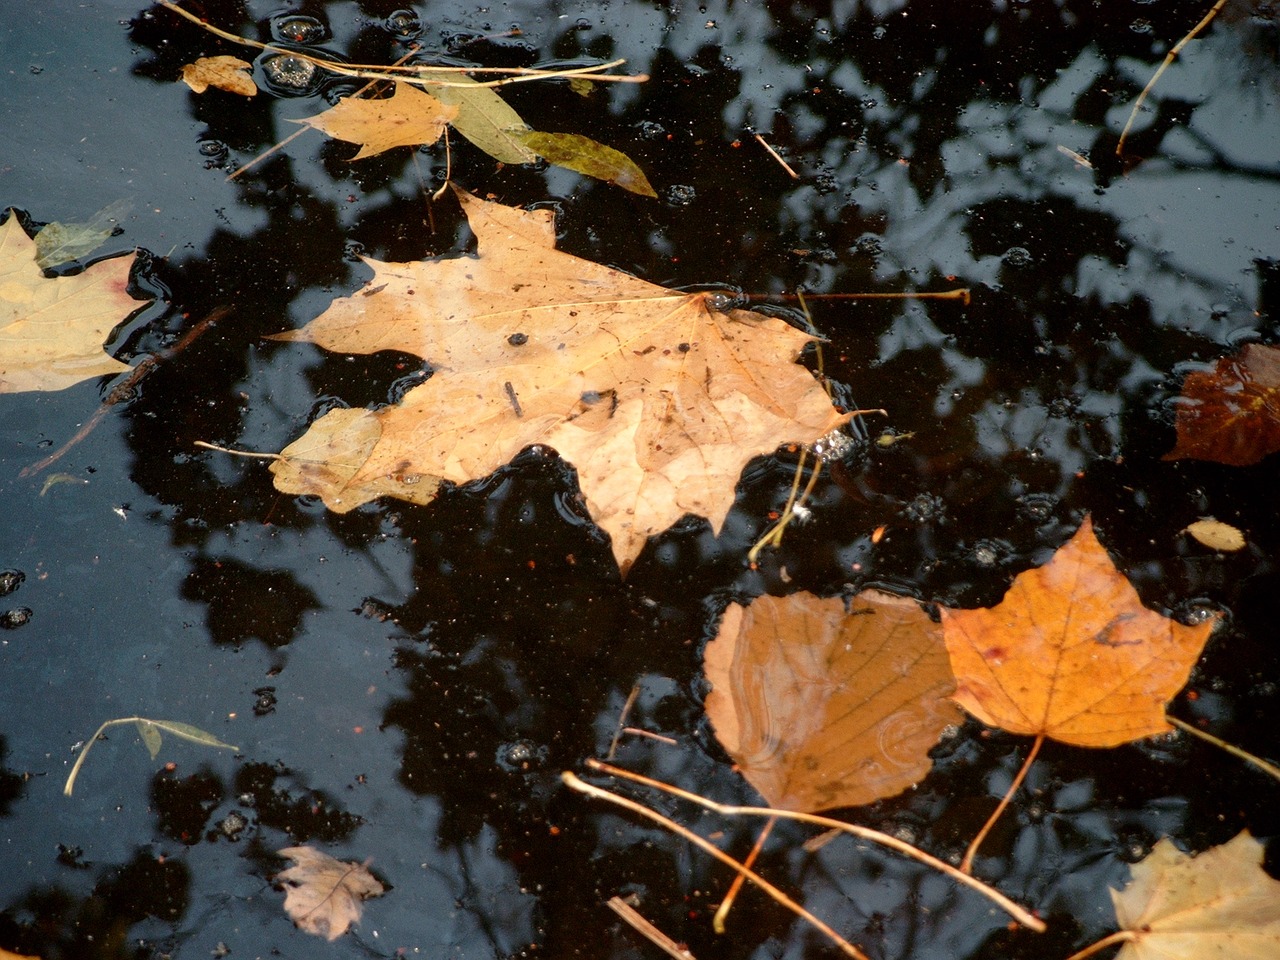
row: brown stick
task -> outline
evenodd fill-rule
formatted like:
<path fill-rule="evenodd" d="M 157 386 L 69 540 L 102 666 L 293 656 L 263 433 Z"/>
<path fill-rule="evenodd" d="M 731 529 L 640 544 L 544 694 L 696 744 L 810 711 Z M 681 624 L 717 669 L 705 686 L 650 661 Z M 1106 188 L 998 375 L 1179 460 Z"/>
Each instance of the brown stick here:
<path fill-rule="evenodd" d="M 643 936 L 661 949 L 675 960 L 696 960 L 687 948 L 682 947 L 643 916 L 633 907 L 618 896 L 613 896 L 605 903 L 622 919 Z"/>
<path fill-rule="evenodd" d="M 721 804 L 677 787 L 594 759 L 589 759 L 584 762 L 588 768 L 650 786 L 727 816 L 775 816 L 840 831 L 897 851 L 939 871 L 991 900 L 1021 924 L 1037 932 L 1044 932 L 1047 928 L 1045 923 L 998 891 L 955 867 L 928 854 L 890 835 L 854 824 L 819 815 L 766 807 L 737 806 Z"/>
<path fill-rule="evenodd" d="M 747 300 L 852 300 L 875 299 L 921 299 L 960 300 L 966 307 L 971 301 L 971 288 L 957 288 L 949 291 L 934 292 L 924 291 L 851 293 L 830 293 L 824 294 L 810 293 L 801 295 L 779 293 L 757 294 L 746 294 Z"/>
<path fill-rule="evenodd" d="M 863 953 L 838 934 L 835 930 L 812 914 L 777 887 L 731 857 L 705 839 L 644 805 L 583 781 L 570 771 L 564 771 L 561 776 L 564 783 L 573 790 L 612 803 L 657 823 L 701 849 L 758 886 L 781 905 L 807 920 L 825 935 L 847 955 L 855 960 L 870 960 Z"/>
<path fill-rule="evenodd" d="M 1131 128 L 1146 98 L 1164 72 L 1175 60 L 1183 48 L 1205 28 L 1225 5 L 1228 0 L 1218 0 L 1196 26 L 1179 41 L 1169 52 L 1137 98 L 1117 143 L 1115 152 L 1117 156 L 1121 155 Z"/>
<path fill-rule="evenodd" d="M 743 885 L 743 878 L 740 873 L 734 880 L 728 892 L 719 906 L 713 918 L 713 929 L 718 934 L 723 935 L 726 929 L 725 922 L 730 911 Z M 766 822 L 747 857 L 743 860 L 743 865 L 747 867 L 753 867 L 766 841 L 777 821 L 777 817 L 772 817 Z"/>
<path fill-rule="evenodd" d="M 961 863 L 960 870 L 967 874 L 971 873 L 973 860 L 979 847 L 1002 814 L 1021 785 L 1045 740 L 1045 733 L 1039 733 L 1026 759 L 999 804 L 970 844 Z"/>
<path fill-rule="evenodd" d="M 217 307 L 185 334 L 175 346 L 158 354 L 149 355 L 139 362 L 129 375 L 112 389 L 89 420 L 59 449 L 41 460 L 22 469 L 18 475 L 23 478 L 36 475 L 57 461 L 88 436 L 105 417 L 111 407 L 128 399 L 133 388 L 153 370 L 160 362 L 174 357 L 230 312 L 230 307 Z"/>

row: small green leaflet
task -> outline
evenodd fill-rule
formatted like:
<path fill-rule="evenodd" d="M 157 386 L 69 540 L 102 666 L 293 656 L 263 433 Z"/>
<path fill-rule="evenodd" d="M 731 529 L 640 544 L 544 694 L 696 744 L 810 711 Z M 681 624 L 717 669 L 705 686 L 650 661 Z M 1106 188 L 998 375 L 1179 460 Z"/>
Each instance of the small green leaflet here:
<path fill-rule="evenodd" d="M 72 769 L 64 786 L 64 795 L 71 796 L 79 772 L 92 746 L 109 727 L 134 723 L 152 758 L 156 758 L 161 748 L 163 740 L 161 731 L 201 745 L 238 751 L 238 747 L 224 742 L 208 732 L 189 724 L 177 721 L 161 720 L 139 717 L 126 717 L 105 721 L 85 744 Z"/>
<path fill-rule="evenodd" d="M 415 82 L 424 83 L 429 93 L 444 104 L 458 107 L 458 114 L 449 124 L 463 137 L 501 163 L 522 164 L 537 161 L 537 154 L 519 139 L 519 133 L 530 129 L 520 115 L 491 88 L 472 80 L 457 72 L 424 70 L 416 75 Z"/>

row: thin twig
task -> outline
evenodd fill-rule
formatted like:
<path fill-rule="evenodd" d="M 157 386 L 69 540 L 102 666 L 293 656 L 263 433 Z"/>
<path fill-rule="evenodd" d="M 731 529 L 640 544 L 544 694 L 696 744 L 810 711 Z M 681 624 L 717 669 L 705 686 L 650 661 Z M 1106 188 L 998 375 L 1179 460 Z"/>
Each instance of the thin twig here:
<path fill-rule="evenodd" d="M 637 699 L 640 691 L 640 685 L 634 683 L 619 715 L 616 730 L 611 742 L 607 757 L 613 759 L 624 728 L 625 723 L 630 711 Z"/>
<path fill-rule="evenodd" d="M 855 960 L 869 960 L 865 955 L 824 922 L 815 916 L 773 884 L 743 865 L 697 834 L 657 812 L 639 803 L 583 781 L 570 771 L 564 771 L 561 776 L 564 783 L 573 790 L 612 803 L 657 823 L 701 849 L 758 886 L 781 905 L 807 920 L 825 935 L 847 955 Z"/>
<path fill-rule="evenodd" d="M 713 917 L 713 930 L 720 935 L 724 935 L 726 928 L 725 921 L 742 887 L 744 880 L 740 873 L 734 880 L 729 890 L 721 902 Z M 752 848 L 742 863 L 747 867 L 753 867 L 761 852 L 765 843 L 777 821 L 777 817 L 771 817 L 765 823 Z"/>
<path fill-rule="evenodd" d="M 416 82 L 438 86 L 452 87 L 499 86 L 515 83 L 582 76 L 601 82 L 645 82 L 648 75 L 612 75 L 599 72 L 626 63 L 623 59 L 585 67 L 556 70 L 533 68 L 507 68 L 408 66 L 389 67 L 384 65 L 346 64 L 320 57 L 295 49 L 284 48 L 245 38 L 221 29 L 167 0 L 157 0 L 159 4 L 218 37 L 234 43 L 267 52 L 292 56 L 338 75 L 364 79 L 393 79 L 393 74 L 413 74 L 443 72 L 455 72 L 461 75 L 472 73 L 502 73 L 504 78 L 491 81 L 473 81 L 421 80 Z"/>
<path fill-rule="evenodd" d="M 625 734 L 643 737 L 668 745 L 674 746 L 678 745 L 678 741 L 674 738 L 636 727 L 628 726 L 622 728 L 621 732 Z"/>
<path fill-rule="evenodd" d="M 1270 776 L 1280 780 L 1280 769 L 1264 760 L 1205 731 L 1199 729 L 1173 716 L 1166 714 L 1165 718 L 1169 723 L 1186 732 L 1216 746 L 1230 754 L 1251 764 Z"/>
<path fill-rule="evenodd" d="M 131 373 L 111 390 L 95 412 L 75 434 L 55 452 L 21 470 L 19 476 L 25 478 L 39 473 L 57 461 L 88 436 L 105 417 L 112 407 L 130 398 L 134 387 L 154 370 L 161 362 L 172 358 L 184 350 L 208 329 L 230 313 L 231 307 L 217 307 L 190 329 L 172 348 L 147 356 L 134 367 Z"/>
<path fill-rule="evenodd" d="M 781 293 L 745 294 L 747 300 L 852 300 L 875 299 L 919 299 L 960 300 L 966 307 L 971 301 L 971 288 L 957 288 L 949 291 L 933 292 L 923 291 L 850 293 L 828 293 L 824 294 L 808 293 L 803 295 Z"/>
<path fill-rule="evenodd" d="M 942 872 L 994 902 L 1021 924 L 1037 932 L 1044 932 L 1047 928 L 1044 922 L 993 888 L 950 865 L 890 835 L 854 824 L 814 814 L 763 807 L 738 806 L 722 804 L 666 783 L 593 759 L 584 761 L 588 768 L 643 784 L 689 801 L 726 816 L 749 816 L 778 817 L 841 831 L 894 850 Z"/>
<path fill-rule="evenodd" d="M 1040 733 L 1014 779 L 995 810 L 969 845 L 960 866 L 960 870 L 966 874 L 971 873 L 973 861 L 978 849 L 1002 814 L 1021 785 L 1045 740 L 1045 733 Z"/>
<path fill-rule="evenodd" d="M 675 960 L 696 960 L 687 948 L 681 946 L 644 917 L 633 907 L 620 897 L 614 895 L 606 903 L 616 914 L 644 937 L 661 949 Z"/>
<path fill-rule="evenodd" d="M 1228 0 L 1218 0 L 1196 26 L 1179 41 L 1169 52 L 1137 98 L 1117 143 L 1115 154 L 1121 156 L 1130 130 L 1146 98 L 1162 75 L 1178 56 L 1182 49 L 1208 25 L 1225 5 Z"/>
<path fill-rule="evenodd" d="M 799 175 L 777 152 L 772 146 L 768 144 L 760 134 L 756 133 L 753 136 L 767 152 L 784 170 L 792 179 L 800 179 Z"/>
<path fill-rule="evenodd" d="M 1082 960 L 1106 948 L 1135 941 L 1137 937 L 1134 931 L 1122 930 L 1105 937 L 1091 945 L 1071 955 L 1067 960 Z"/>
<path fill-rule="evenodd" d="M 195 440 L 193 445 L 230 455 L 248 458 L 278 460 L 287 459 L 278 453 L 243 451 L 228 448 L 200 440 Z"/>

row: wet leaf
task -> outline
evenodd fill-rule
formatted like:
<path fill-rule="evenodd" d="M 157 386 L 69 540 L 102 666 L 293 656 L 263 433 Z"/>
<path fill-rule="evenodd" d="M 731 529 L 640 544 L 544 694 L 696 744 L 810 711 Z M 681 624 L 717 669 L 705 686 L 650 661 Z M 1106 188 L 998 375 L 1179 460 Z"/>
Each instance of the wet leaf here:
<path fill-rule="evenodd" d="M 232 93 L 252 97 L 258 92 L 251 74 L 252 64 L 233 56 L 224 55 L 197 59 L 194 63 L 183 65 L 181 79 L 197 94 L 203 93 L 211 86 Z"/>
<path fill-rule="evenodd" d="M 656 193 L 644 173 L 626 154 L 581 135 L 564 133 L 547 133 L 530 131 L 520 134 L 521 140 L 538 154 L 551 163 L 621 187 L 636 194 L 656 198 Z"/>
<path fill-rule="evenodd" d="M 1247 543 L 1243 533 L 1238 528 L 1212 518 L 1202 518 L 1186 526 L 1182 532 L 1186 533 L 1198 542 L 1211 549 L 1226 552 L 1234 552 L 1243 549 Z"/>
<path fill-rule="evenodd" d="M 1250 343 L 1238 354 L 1220 359 L 1211 371 L 1195 371 L 1186 376 L 1176 410 L 1177 440 L 1174 449 L 1164 456 L 1166 460 L 1192 458 L 1236 466 L 1252 465 L 1280 449 L 1280 348 Z"/>
<path fill-rule="evenodd" d="M 47 278 L 36 262 L 37 248 L 12 213 L 0 229 L 0 393 L 63 389 L 86 379 L 128 371 L 130 367 L 104 353 L 103 344 L 113 329 L 144 305 L 126 292 L 133 256 L 103 260 L 70 277 Z"/>
<path fill-rule="evenodd" d="M 140 719 L 135 722 L 139 733 L 152 759 L 156 759 L 162 746 L 162 736 L 152 721 Z"/>
<path fill-rule="evenodd" d="M 1132 867 L 1132 881 L 1121 891 L 1111 891 L 1118 922 L 1128 939 L 1115 960 L 1273 960 L 1280 955 L 1280 883 L 1263 870 L 1264 845 L 1245 831 L 1227 843 L 1192 856 L 1178 850 L 1168 838 L 1161 840 L 1146 859 Z"/>
<path fill-rule="evenodd" d="M 915 600 L 868 589 L 853 599 L 847 610 L 841 598 L 821 599 L 805 593 L 783 598 L 762 596 L 748 606 L 729 605 L 717 636 L 706 648 L 703 668 L 712 687 L 705 709 L 719 740 L 746 778 L 774 807 L 805 812 L 860 805 L 897 794 L 922 780 L 932 767 L 928 753 L 948 725 L 963 721 L 961 710 L 948 699 L 956 690 L 940 628 Z"/>
<path fill-rule="evenodd" d="M 338 513 L 345 513 L 380 496 L 387 495 L 424 505 L 434 499 L 440 484 L 439 478 L 404 473 L 373 477 L 356 484 L 352 482 L 365 464 L 382 434 L 381 419 L 371 412 L 363 409 L 340 409 L 332 411 L 316 422 L 308 432 L 284 449 L 270 468 L 277 489 L 287 494 L 319 496 L 327 508 Z"/>
<path fill-rule="evenodd" d="M 458 112 L 451 122 L 452 128 L 474 145 L 501 163 L 512 164 L 532 163 L 538 159 L 537 154 L 524 144 L 519 137 L 520 132 L 530 129 L 518 113 L 491 88 L 483 86 L 459 73 L 427 70 L 418 74 L 419 79 L 428 82 L 433 96 L 446 105 L 456 107 Z M 447 81 L 451 86 L 438 85 L 442 81 Z"/>
<path fill-rule="evenodd" d="M 85 744 L 72 768 L 64 785 L 64 795 L 71 796 L 80 771 L 92 747 L 107 729 L 120 725 L 134 723 L 152 758 L 156 758 L 162 745 L 162 731 L 192 742 L 207 746 L 238 751 L 238 747 L 224 742 L 208 732 L 189 724 L 177 721 L 158 720 L 142 717 L 124 717 L 105 721 Z"/>
<path fill-rule="evenodd" d="M 944 635 L 957 681 L 956 701 L 982 722 L 1015 733 L 1048 737 L 1079 746 L 1109 747 L 1169 731 L 1164 705 L 1181 689 L 1219 617 L 1193 626 L 1183 625 L 1144 607 L 1131 583 L 1114 566 L 1087 517 L 1075 535 L 1056 552 L 1048 564 L 1021 573 L 996 608 L 963 610 L 941 608 Z"/>
<path fill-rule="evenodd" d="M 39 956 L 23 955 L 0 948 L 0 960 L 41 960 Z"/>
<path fill-rule="evenodd" d="M 276 878 L 286 889 L 285 911 L 300 929 L 331 941 L 336 939 L 361 917 L 363 900 L 381 895 L 385 889 L 362 864 L 340 861 L 311 847 L 299 846 L 278 850 L 278 855 L 294 860 L 296 865 L 279 873 Z"/>
<path fill-rule="evenodd" d="M 98 212 L 86 223 L 76 224 L 49 223 L 39 230 L 34 238 L 37 250 L 37 263 L 41 268 L 46 269 L 86 256 L 96 250 L 114 234 L 117 220 L 130 209 L 131 203 L 121 200 L 108 205 Z"/>
<path fill-rule="evenodd" d="M 342 354 L 394 349 L 421 355 L 437 372 L 397 404 L 376 411 L 382 431 L 357 473 L 345 480 L 342 495 L 371 500 L 389 479 L 413 474 L 464 483 L 485 477 L 531 444 L 547 444 L 575 465 L 590 514 L 612 537 L 614 553 L 625 572 L 648 539 L 688 513 L 704 516 L 718 529 L 734 499 L 734 486 L 745 463 L 787 442 L 810 443 L 846 422 L 812 374 L 794 362 L 811 337 L 779 320 L 737 310 L 725 314 L 710 307 L 708 294 L 675 292 L 556 250 L 551 211 L 524 211 L 462 195 L 460 200 L 477 239 L 477 255 L 405 264 L 366 261 L 376 273 L 366 290 L 338 301 L 303 329 L 278 335 L 277 339 L 312 342 Z M 336 443 L 328 414 L 310 428 L 327 432 L 318 445 Z M 353 420 L 364 439 L 368 425 Z"/>
<path fill-rule="evenodd" d="M 458 108 L 448 105 L 405 82 L 395 82 L 391 97 L 379 99 L 352 97 L 341 98 L 337 105 L 317 116 L 293 121 L 319 130 L 331 137 L 361 145 L 361 149 L 351 159 L 356 160 L 375 155 L 398 146 L 414 146 L 433 143 L 440 138 L 446 125 L 457 116 Z"/>

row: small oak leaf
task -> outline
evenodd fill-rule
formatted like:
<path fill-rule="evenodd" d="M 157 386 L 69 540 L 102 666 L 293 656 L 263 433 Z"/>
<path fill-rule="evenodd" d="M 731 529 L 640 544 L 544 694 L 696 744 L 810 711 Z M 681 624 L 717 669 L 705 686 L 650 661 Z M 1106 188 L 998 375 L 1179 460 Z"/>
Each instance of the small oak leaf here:
<path fill-rule="evenodd" d="M 211 86 L 231 93 L 254 97 L 258 91 L 251 74 L 252 64 L 233 56 L 218 56 L 201 58 L 190 64 L 183 65 L 181 79 L 197 94 L 203 93 Z"/>
<path fill-rule="evenodd" d="M 299 846 L 278 850 L 278 855 L 294 860 L 296 865 L 279 873 L 276 878 L 286 889 L 285 911 L 300 929 L 331 941 L 337 939 L 362 915 L 362 900 L 382 895 L 384 888 L 362 864 L 340 861 L 311 847 Z"/>

